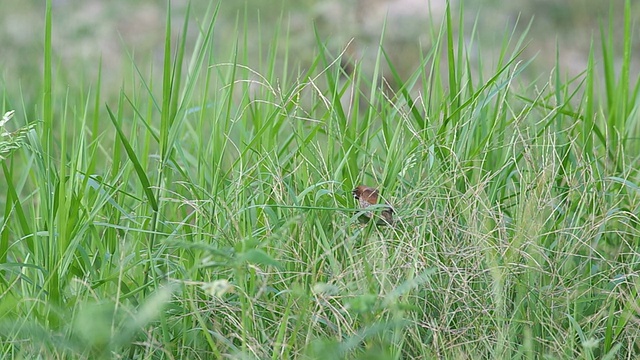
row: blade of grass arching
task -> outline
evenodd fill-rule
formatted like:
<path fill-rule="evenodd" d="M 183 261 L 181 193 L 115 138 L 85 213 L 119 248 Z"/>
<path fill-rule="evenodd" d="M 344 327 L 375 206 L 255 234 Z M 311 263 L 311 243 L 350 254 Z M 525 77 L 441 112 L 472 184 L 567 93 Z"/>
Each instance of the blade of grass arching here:
<path fill-rule="evenodd" d="M 156 200 L 148 178 L 137 157 L 135 152 L 126 137 L 118 121 L 107 104 L 106 108 L 112 123 L 116 130 L 118 137 L 123 145 L 127 154 L 133 165 L 137 176 L 141 183 L 144 192 L 153 210 L 158 212 L 158 205 Z"/>

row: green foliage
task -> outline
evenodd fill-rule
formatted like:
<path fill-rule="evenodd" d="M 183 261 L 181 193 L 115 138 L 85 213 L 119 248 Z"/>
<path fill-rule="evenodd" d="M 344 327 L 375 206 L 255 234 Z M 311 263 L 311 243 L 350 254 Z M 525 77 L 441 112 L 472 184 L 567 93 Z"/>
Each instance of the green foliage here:
<path fill-rule="evenodd" d="M 29 124 L 0 136 L 3 176 L 0 194 L 0 358 L 321 358 L 325 359 L 478 358 L 633 358 L 639 355 L 637 326 L 639 251 L 637 144 L 639 79 L 630 71 L 632 35 L 630 1 L 626 1 L 622 58 L 612 39 L 613 23 L 602 27 L 600 47 L 592 50 L 583 75 L 565 81 L 558 65 L 542 88 L 518 87 L 521 72 L 534 60 L 522 59 L 524 38 L 509 34 L 504 38 L 497 63 L 488 73 L 481 56 L 473 63 L 460 9 L 457 18 L 449 8 L 440 29 L 433 32 L 433 47 L 413 75 L 404 80 L 391 62 L 382 36 L 371 75 L 357 67 L 347 75 L 340 67 L 341 54 L 331 54 L 318 34 L 312 64 L 294 73 L 293 54 L 278 52 L 289 36 L 279 28 L 257 69 L 243 57 L 249 45 L 240 30 L 233 50 L 224 54 L 216 45 L 217 6 L 199 15 L 198 39 L 193 47 L 188 45 L 189 10 L 178 37 L 173 36 L 171 10 L 167 11 L 161 83 L 132 60 L 134 77 L 125 79 L 117 97 L 101 96 L 102 72 L 93 90 L 77 95 L 56 86 L 51 44 L 51 0 L 47 1 L 41 105 L 22 111 Z M 394 207 L 398 222 L 392 227 L 361 226 L 351 190 L 360 183 L 380 187 L 382 196 Z M 7 113 L 0 127 L 4 128 L 13 113 Z M 37 110 L 38 124 L 27 115 Z"/>
<path fill-rule="evenodd" d="M 0 121 L 0 160 L 3 160 L 10 156 L 14 151 L 25 145 L 26 135 L 35 128 L 35 124 L 31 124 L 26 126 L 21 127 L 16 130 L 11 131 L 6 128 L 6 125 L 16 112 L 12 110 L 5 113 Z"/>

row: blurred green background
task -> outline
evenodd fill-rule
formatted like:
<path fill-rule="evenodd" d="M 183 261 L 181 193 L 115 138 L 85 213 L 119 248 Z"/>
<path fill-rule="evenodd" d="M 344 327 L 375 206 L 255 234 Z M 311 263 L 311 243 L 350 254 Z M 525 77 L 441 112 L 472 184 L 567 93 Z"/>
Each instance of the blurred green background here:
<path fill-rule="evenodd" d="M 216 45 L 225 57 L 236 42 L 248 42 L 247 53 L 239 55 L 259 71 L 262 57 L 269 47 L 261 48 L 260 44 L 268 44 L 278 38 L 280 51 L 290 53 L 290 67 L 307 66 L 317 48 L 315 28 L 319 39 L 337 56 L 353 38 L 350 57 L 361 59 L 365 70 L 375 51 L 382 27 L 386 25 L 384 45 L 394 64 L 405 78 L 419 66 L 420 54 L 429 51 L 428 32 L 438 31 L 446 3 L 441 0 L 347 0 L 337 1 L 297 0 L 269 1 L 265 0 L 221 1 L 216 32 Z M 95 78 L 101 58 L 107 95 L 111 91 L 117 92 L 130 70 L 130 56 L 141 69 L 160 68 L 162 57 L 166 1 L 135 1 L 57 0 L 53 2 L 53 40 L 59 75 L 63 75 L 70 86 L 89 83 Z M 478 41 L 469 39 L 469 46 L 481 47 L 483 56 L 495 56 L 504 38 L 514 32 L 516 37 L 531 27 L 525 39 L 528 44 L 523 58 L 537 57 L 527 70 L 527 81 L 548 73 L 556 63 L 556 45 L 559 49 L 558 62 L 569 78 L 575 76 L 585 69 L 591 42 L 599 43 L 600 23 L 611 13 L 613 17 L 622 16 L 623 2 L 594 0 L 557 1 L 551 0 L 517 1 L 484 0 L 464 2 L 465 30 L 470 35 L 476 25 Z M 44 2 L 37 0 L 4 0 L 0 17 L 0 66 L 2 73 L 3 88 L 22 89 L 22 97 L 38 93 L 42 69 Z M 188 4 L 186 0 L 170 1 L 174 23 L 181 24 Z M 193 2 L 194 22 L 204 11 L 208 2 Z M 453 1 L 454 15 L 462 4 L 458 1 Z M 192 26 L 190 38 L 194 40 L 196 27 Z M 181 26 L 173 26 L 177 36 Z M 482 59 L 489 67 L 492 59 Z M 633 1 L 632 6 L 637 9 L 639 4 Z M 621 26 L 613 34 L 623 31 Z"/>

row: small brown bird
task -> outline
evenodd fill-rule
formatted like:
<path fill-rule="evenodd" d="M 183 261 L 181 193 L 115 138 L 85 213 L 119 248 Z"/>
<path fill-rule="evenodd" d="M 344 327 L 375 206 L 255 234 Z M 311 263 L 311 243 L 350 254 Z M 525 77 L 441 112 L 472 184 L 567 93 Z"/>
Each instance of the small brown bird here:
<path fill-rule="evenodd" d="M 377 189 L 361 185 L 355 188 L 352 192 L 360 207 L 362 209 L 378 204 L 379 194 Z M 394 220 L 393 215 L 394 210 L 389 204 L 385 202 L 385 205 L 382 210 L 381 215 L 376 221 L 376 225 L 392 225 Z M 361 223 L 365 223 L 371 220 L 374 216 L 373 212 L 367 212 L 362 214 L 359 219 Z"/>

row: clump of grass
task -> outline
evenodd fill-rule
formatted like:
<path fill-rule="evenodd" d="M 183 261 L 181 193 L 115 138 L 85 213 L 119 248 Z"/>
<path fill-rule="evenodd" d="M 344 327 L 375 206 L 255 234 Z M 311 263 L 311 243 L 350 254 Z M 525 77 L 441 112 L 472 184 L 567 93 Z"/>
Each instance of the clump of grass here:
<path fill-rule="evenodd" d="M 275 41 L 262 68 L 250 69 L 240 55 L 250 45 L 240 40 L 230 54 L 220 54 L 213 41 L 218 7 L 209 8 L 199 29 L 199 37 L 189 54 L 187 43 L 188 13 L 176 44 L 172 37 L 171 11 L 167 12 L 164 61 L 160 81 L 137 66 L 116 100 L 105 105 L 98 90 L 75 99 L 55 86 L 51 48 L 51 7 L 48 1 L 45 36 L 41 123 L 26 133 L 29 146 L 16 149 L 2 163 L 6 186 L 0 230 L 2 317 L 0 329 L 2 357 L 127 358 L 558 358 L 630 358 L 638 355 L 638 329 L 633 323 L 638 285 L 634 275 L 638 268 L 637 173 L 633 154 L 637 86 L 629 93 L 630 6 L 627 0 L 623 68 L 616 82 L 611 39 L 603 35 L 605 94 L 599 94 L 597 62 L 593 55 L 582 78 L 563 82 L 560 71 L 552 72 L 549 83 L 537 92 L 514 85 L 530 60 L 520 60 L 523 38 L 505 37 L 500 58 L 491 74 L 479 73 L 488 64 L 471 64 L 462 20 L 456 28 L 451 10 L 432 40 L 435 46 L 412 77 L 402 80 L 380 45 L 375 68 L 386 67 L 396 88 L 391 94 L 378 77 L 356 71 L 345 80 L 319 37 L 314 63 L 291 77 L 288 53 L 277 54 Z M 351 189 L 361 183 L 379 186 L 399 218 L 395 227 L 359 226 Z M 97 124 L 109 118 L 107 131 Z"/>
<path fill-rule="evenodd" d="M 25 145 L 27 133 L 35 128 L 35 124 L 20 127 L 14 130 L 10 130 L 7 124 L 13 117 L 16 111 L 12 110 L 5 113 L 0 121 L 0 160 L 5 160 L 16 150 Z"/>

